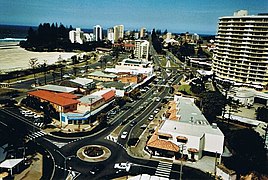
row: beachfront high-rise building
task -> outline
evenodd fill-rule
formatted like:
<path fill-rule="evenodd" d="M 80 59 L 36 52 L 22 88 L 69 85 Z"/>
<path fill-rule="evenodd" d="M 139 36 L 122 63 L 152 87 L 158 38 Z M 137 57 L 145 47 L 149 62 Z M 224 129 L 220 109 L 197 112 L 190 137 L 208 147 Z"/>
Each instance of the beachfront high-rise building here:
<path fill-rule="evenodd" d="M 107 39 L 113 43 L 114 43 L 114 28 L 108 28 L 107 31 Z"/>
<path fill-rule="evenodd" d="M 216 46 L 213 57 L 213 62 L 212 69 L 218 79 L 231 81 L 240 84 L 242 83 L 249 86 L 254 87 L 266 86 L 268 83 L 268 20 L 268 14 L 251 15 L 251 16 L 247 14 L 247 11 L 243 10 L 243 11 L 234 12 L 234 16 L 219 17 L 218 31 L 218 35 L 216 37 Z"/>
<path fill-rule="evenodd" d="M 124 37 L 124 26 L 122 25 L 117 25 L 115 26 L 114 27 L 114 42 L 118 42 L 118 39 L 123 39 Z"/>
<path fill-rule="evenodd" d="M 140 29 L 140 38 L 141 38 L 145 37 L 146 33 L 146 29 L 144 27 Z"/>
<path fill-rule="evenodd" d="M 135 45 L 134 56 L 139 59 L 146 60 L 146 61 L 148 60 L 149 52 L 149 41 L 145 40 L 135 40 Z"/>
<path fill-rule="evenodd" d="M 80 28 L 76 28 L 76 30 L 71 30 L 69 33 L 69 38 L 72 43 L 76 43 L 83 44 L 84 39 L 84 35 L 83 30 L 82 32 Z"/>
<path fill-rule="evenodd" d="M 95 41 L 101 41 L 102 39 L 102 27 L 99 25 L 97 25 L 93 27 L 93 32 Z"/>

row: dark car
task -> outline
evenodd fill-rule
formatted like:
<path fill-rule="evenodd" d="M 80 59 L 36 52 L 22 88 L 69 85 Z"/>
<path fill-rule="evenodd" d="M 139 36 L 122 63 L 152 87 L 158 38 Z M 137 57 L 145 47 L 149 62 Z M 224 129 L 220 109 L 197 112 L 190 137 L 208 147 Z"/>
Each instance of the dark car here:
<path fill-rule="evenodd" d="M 97 165 L 99 166 L 95 166 L 90 170 L 89 171 L 90 174 L 94 175 L 103 170 L 104 168 L 104 166 L 102 165 Z"/>

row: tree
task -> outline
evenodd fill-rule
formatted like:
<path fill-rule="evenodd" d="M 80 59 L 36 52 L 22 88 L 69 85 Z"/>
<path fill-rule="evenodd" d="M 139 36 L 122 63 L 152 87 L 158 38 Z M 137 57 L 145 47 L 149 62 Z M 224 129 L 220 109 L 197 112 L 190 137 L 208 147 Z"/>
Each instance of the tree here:
<path fill-rule="evenodd" d="M 195 94 L 199 94 L 205 91 L 205 87 L 204 82 L 199 78 L 195 78 L 197 79 L 192 80 L 190 84 L 191 88 L 189 89 Z"/>
<path fill-rule="evenodd" d="M 256 119 L 266 122 L 268 122 L 268 108 L 264 107 L 258 107 L 256 111 Z"/>
<path fill-rule="evenodd" d="M 227 134 L 227 145 L 230 149 L 233 155 L 230 160 L 226 162 L 226 165 L 230 167 L 238 172 L 238 174 L 246 174 L 250 172 L 251 171 L 264 172 L 265 170 L 265 164 L 267 160 L 266 157 L 266 151 L 264 145 L 263 140 L 259 135 L 258 133 L 251 129 L 246 128 L 244 129 L 236 130 L 231 133 Z"/>
<path fill-rule="evenodd" d="M 211 122 L 215 121 L 216 117 L 222 114 L 222 110 L 226 103 L 226 99 L 225 98 L 221 93 L 217 92 L 205 92 L 201 94 L 201 108 L 203 113 L 210 122 Z"/>
<path fill-rule="evenodd" d="M 35 69 L 38 65 L 38 59 L 36 58 L 32 58 L 29 60 L 29 64 L 30 66 L 33 70 L 35 84 L 36 86 L 36 78 L 35 73 Z"/>

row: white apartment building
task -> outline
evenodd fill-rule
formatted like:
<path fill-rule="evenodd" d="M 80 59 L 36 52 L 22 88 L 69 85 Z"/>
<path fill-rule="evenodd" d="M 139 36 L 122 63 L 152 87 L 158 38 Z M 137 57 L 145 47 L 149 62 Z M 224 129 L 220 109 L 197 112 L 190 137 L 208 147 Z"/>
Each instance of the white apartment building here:
<path fill-rule="evenodd" d="M 107 39 L 113 43 L 114 43 L 114 28 L 108 28 L 107 31 Z"/>
<path fill-rule="evenodd" d="M 122 25 L 117 25 L 115 26 L 114 27 L 114 42 L 115 42 L 119 41 L 117 40 L 121 38 L 122 40 L 124 37 L 124 26 Z"/>
<path fill-rule="evenodd" d="M 99 25 L 97 25 L 93 27 L 93 32 L 95 41 L 101 41 L 103 39 L 102 36 L 102 27 Z"/>
<path fill-rule="evenodd" d="M 83 30 L 82 32 L 80 28 L 76 28 L 76 30 L 73 30 L 69 32 L 69 38 L 72 43 L 76 43 L 83 44 L 84 38 L 84 34 Z"/>
<path fill-rule="evenodd" d="M 136 58 L 148 61 L 149 51 L 149 41 L 145 40 L 135 40 L 135 47 L 134 54 Z"/>
<path fill-rule="evenodd" d="M 243 10 L 234 13 L 234 16 L 219 17 L 218 31 L 218 35 L 216 37 L 216 47 L 214 52 L 212 69 L 219 80 L 226 80 L 237 83 L 241 83 L 250 87 L 263 87 L 267 85 L 268 81 L 268 14 L 248 15 L 247 11 Z"/>

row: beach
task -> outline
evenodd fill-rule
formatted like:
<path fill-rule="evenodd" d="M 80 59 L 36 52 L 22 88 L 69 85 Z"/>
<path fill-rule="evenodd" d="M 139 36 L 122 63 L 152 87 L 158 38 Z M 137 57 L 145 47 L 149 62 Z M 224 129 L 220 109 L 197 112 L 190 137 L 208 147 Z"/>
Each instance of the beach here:
<path fill-rule="evenodd" d="M 39 64 L 43 64 L 46 61 L 47 64 L 53 64 L 59 60 L 59 56 L 62 60 L 68 60 L 72 56 L 77 54 L 78 53 L 68 52 L 34 52 L 28 51 L 22 48 L 18 45 L 18 42 L 0 42 L 0 72 L 6 72 L 24 69 L 30 68 L 29 61 L 32 58 L 37 58 Z"/>

